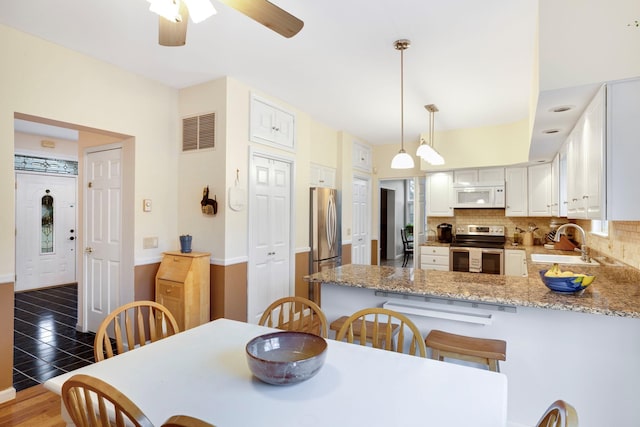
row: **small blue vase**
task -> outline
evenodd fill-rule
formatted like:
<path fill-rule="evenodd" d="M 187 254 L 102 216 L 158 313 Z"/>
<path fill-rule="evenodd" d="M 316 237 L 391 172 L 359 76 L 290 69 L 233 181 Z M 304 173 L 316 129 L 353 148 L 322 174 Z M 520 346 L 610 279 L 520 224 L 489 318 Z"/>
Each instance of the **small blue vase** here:
<path fill-rule="evenodd" d="M 191 246 L 192 242 L 192 236 L 190 235 L 181 235 L 183 236 L 179 236 L 180 241 L 181 251 L 183 253 L 188 253 L 192 252 Z"/>

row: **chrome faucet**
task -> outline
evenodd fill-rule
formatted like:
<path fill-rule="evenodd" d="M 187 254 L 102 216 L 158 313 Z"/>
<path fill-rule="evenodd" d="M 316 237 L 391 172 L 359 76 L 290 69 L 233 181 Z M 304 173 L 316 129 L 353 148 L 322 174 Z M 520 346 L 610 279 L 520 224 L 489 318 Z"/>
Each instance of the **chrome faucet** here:
<path fill-rule="evenodd" d="M 580 249 L 576 248 L 573 250 L 581 252 L 581 260 L 588 263 L 591 261 L 588 255 L 586 243 L 586 234 L 583 228 L 576 224 L 569 223 L 559 226 L 554 237 L 555 242 L 560 242 L 561 232 L 569 227 L 573 227 L 577 229 L 581 234 L 581 245 Z"/>

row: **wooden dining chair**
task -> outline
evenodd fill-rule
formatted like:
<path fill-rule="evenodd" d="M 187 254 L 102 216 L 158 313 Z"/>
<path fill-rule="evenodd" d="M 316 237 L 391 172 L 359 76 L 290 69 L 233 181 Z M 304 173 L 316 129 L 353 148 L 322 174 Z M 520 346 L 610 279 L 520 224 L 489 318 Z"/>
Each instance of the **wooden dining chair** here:
<path fill-rule="evenodd" d="M 550 405 L 536 425 L 536 427 L 578 427 L 578 417 L 575 408 L 563 400 L 557 400 Z"/>
<path fill-rule="evenodd" d="M 278 299 L 271 304 L 264 312 L 259 322 L 260 325 L 291 331 L 306 332 L 315 334 L 327 339 L 328 334 L 327 320 L 325 315 L 316 303 L 303 297 L 295 296 L 291 296 Z"/>
<path fill-rule="evenodd" d="M 402 267 L 406 267 L 408 263 L 410 257 L 413 256 L 414 251 L 413 242 L 408 239 L 405 229 L 401 229 L 400 232 L 403 245 L 403 262 Z"/>
<path fill-rule="evenodd" d="M 409 340 L 408 354 L 426 357 L 426 347 L 420 332 L 413 322 L 404 315 L 395 311 L 378 307 L 362 309 L 348 317 L 336 335 L 336 341 L 346 340 L 350 343 L 358 342 L 361 346 L 369 343 L 376 348 L 405 353 L 405 339 Z M 408 328 L 409 334 L 405 332 Z"/>
<path fill-rule="evenodd" d="M 179 332 L 179 327 L 174 317 L 166 307 L 154 301 L 135 301 L 119 307 L 109 314 L 100 325 L 94 339 L 94 354 L 96 362 L 109 358 L 140 346 L 143 346 L 149 342 L 154 342 Z M 113 345 L 115 340 L 115 351 Z"/>
<path fill-rule="evenodd" d="M 132 426 L 137 427 L 154 427 L 152 423 L 137 406 L 127 397 L 113 386 L 97 378 L 86 375 L 79 374 L 73 376 L 62 385 L 62 400 L 72 420 L 76 427 Z"/>
<path fill-rule="evenodd" d="M 161 427 L 216 427 L 211 424 L 196 418 L 184 415 L 176 415 L 171 417 L 163 423 Z"/>

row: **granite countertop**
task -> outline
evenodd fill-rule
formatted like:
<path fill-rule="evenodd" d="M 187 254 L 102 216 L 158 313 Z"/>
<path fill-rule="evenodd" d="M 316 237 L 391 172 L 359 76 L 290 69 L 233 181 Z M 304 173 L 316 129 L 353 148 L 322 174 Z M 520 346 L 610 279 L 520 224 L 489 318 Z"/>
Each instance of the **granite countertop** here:
<path fill-rule="evenodd" d="M 553 292 L 546 287 L 539 276 L 539 271 L 550 268 L 551 264 L 533 263 L 530 259 L 530 253 L 548 253 L 569 254 L 564 251 L 548 250 L 540 246 L 527 247 L 519 246 L 512 248 L 525 250 L 527 254 L 528 277 L 524 277 L 443 271 L 364 265 L 347 265 L 313 274 L 304 278 L 311 283 L 331 283 L 343 286 L 367 288 L 373 290 L 424 296 L 440 297 L 479 302 L 563 310 L 614 316 L 640 318 L 640 271 L 623 265 L 613 266 L 607 265 L 593 266 L 571 265 L 561 265 L 562 269 L 596 276 L 595 281 L 580 294 L 562 294 Z"/>

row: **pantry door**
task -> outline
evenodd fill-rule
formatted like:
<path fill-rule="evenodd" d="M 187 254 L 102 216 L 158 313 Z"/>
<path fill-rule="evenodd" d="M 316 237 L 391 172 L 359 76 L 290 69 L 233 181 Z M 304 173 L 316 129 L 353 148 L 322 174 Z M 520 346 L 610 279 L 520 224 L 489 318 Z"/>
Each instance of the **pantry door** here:
<path fill-rule="evenodd" d="M 250 243 L 248 286 L 247 295 L 247 320 L 251 323 L 257 323 L 265 308 L 276 299 L 291 295 L 292 286 L 291 251 L 291 210 L 291 173 L 292 163 L 259 155 L 252 155 L 251 179 L 249 239 Z"/>
<path fill-rule="evenodd" d="M 59 176 L 16 172 L 16 270 L 15 291 L 24 291 L 76 282 L 76 207 L 77 179 L 73 176 Z"/>
<path fill-rule="evenodd" d="M 356 264 L 371 265 L 370 245 L 370 218 L 369 214 L 370 210 L 370 199 L 369 180 L 360 178 L 354 177 L 353 184 L 353 195 L 352 253 L 352 264 Z"/>

